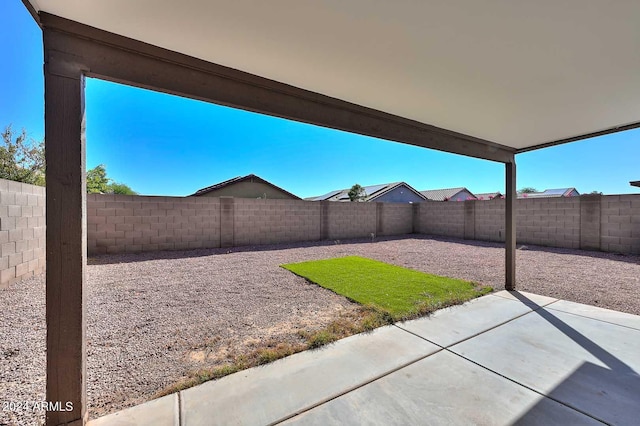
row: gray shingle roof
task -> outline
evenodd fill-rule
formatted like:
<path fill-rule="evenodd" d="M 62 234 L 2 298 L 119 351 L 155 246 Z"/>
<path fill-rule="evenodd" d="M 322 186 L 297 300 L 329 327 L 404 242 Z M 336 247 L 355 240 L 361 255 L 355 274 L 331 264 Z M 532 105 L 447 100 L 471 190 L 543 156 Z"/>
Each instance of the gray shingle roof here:
<path fill-rule="evenodd" d="M 363 186 L 366 196 L 363 201 L 373 201 L 377 198 L 399 186 L 403 185 L 416 193 L 416 195 L 422 196 L 421 194 L 410 186 L 404 182 L 395 182 L 391 183 L 381 184 L 375 185 Z M 347 189 L 335 190 L 320 196 L 306 198 L 306 200 L 321 201 L 342 201 L 340 202 L 350 201 L 348 195 L 350 188 Z"/>
<path fill-rule="evenodd" d="M 421 191 L 419 192 L 429 200 L 438 201 L 445 201 L 463 191 L 466 191 L 473 195 L 467 188 L 463 187 L 459 187 L 457 188 L 439 189 L 433 190 L 429 190 Z"/>

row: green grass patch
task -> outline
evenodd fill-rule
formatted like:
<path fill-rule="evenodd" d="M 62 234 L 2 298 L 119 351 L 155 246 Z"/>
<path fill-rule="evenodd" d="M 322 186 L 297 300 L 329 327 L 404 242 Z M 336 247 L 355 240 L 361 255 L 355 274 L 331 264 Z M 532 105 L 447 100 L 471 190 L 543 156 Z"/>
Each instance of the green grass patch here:
<path fill-rule="evenodd" d="M 357 256 L 280 265 L 284 268 L 314 283 L 354 301 L 388 313 L 393 321 L 411 318 L 429 313 L 436 309 L 461 303 L 492 291 L 491 287 L 481 286 L 472 282 L 429 274 Z"/>

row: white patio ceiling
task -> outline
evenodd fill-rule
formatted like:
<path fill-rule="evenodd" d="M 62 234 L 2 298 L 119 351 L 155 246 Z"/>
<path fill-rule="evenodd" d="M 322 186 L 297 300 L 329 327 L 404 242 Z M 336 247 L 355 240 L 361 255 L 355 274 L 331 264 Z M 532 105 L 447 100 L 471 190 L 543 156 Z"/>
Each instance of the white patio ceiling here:
<path fill-rule="evenodd" d="M 375 109 L 497 143 L 512 148 L 523 149 L 640 122 L 640 0 L 542 0 L 534 1 L 488 0 L 428 1 L 324 0 L 226 1 L 214 0 L 29 0 L 34 9 L 212 62 Z"/>

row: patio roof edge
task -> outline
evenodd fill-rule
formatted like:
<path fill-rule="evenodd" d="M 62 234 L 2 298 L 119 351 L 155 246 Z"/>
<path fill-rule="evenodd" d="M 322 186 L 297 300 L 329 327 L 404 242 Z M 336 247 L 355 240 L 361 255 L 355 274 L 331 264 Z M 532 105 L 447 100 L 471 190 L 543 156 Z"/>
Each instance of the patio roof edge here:
<path fill-rule="evenodd" d="M 540 149 L 573 142 L 596 137 L 638 128 L 640 128 L 640 121 L 632 123 L 618 126 L 586 134 L 571 137 L 555 141 L 540 144 L 529 147 L 518 149 L 515 154 L 518 154 Z"/>
<path fill-rule="evenodd" d="M 382 139 L 488 160 L 505 163 L 510 162 L 517 150 L 513 148 L 348 102 L 182 54 L 92 27 L 40 11 L 41 26 L 49 33 L 53 52 L 69 57 L 74 63 L 81 63 L 87 76 L 94 77 L 259 113 Z"/>
<path fill-rule="evenodd" d="M 22 3 L 33 18 L 37 25 L 42 28 L 42 26 L 38 12 L 30 0 L 22 0 Z"/>

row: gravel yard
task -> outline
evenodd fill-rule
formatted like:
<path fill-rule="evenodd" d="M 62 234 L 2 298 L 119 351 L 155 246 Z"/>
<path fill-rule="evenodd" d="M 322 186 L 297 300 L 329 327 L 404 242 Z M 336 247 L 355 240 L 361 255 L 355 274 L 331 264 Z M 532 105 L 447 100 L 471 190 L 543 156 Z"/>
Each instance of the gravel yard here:
<path fill-rule="evenodd" d="M 150 399 L 161 389 L 173 383 L 192 370 L 203 366 L 223 363 L 229 354 L 271 339 L 289 341 L 300 339 L 298 331 L 322 328 L 338 315 L 355 310 L 356 306 L 343 298 L 308 282 L 277 266 L 286 263 L 351 255 L 358 255 L 435 274 L 476 281 L 499 289 L 503 287 L 504 249 L 498 244 L 416 236 L 407 238 L 314 243 L 223 249 L 103 256 L 89 260 L 87 286 L 88 389 L 90 417 L 97 417 Z M 518 289 L 640 315 L 640 257 L 529 246 L 518 250 Z M 43 400 L 45 395 L 45 335 L 44 276 L 37 276 L 0 291 L 0 402 Z M 43 413 L 0 412 L 0 424 L 37 424 L 43 421 Z"/>

